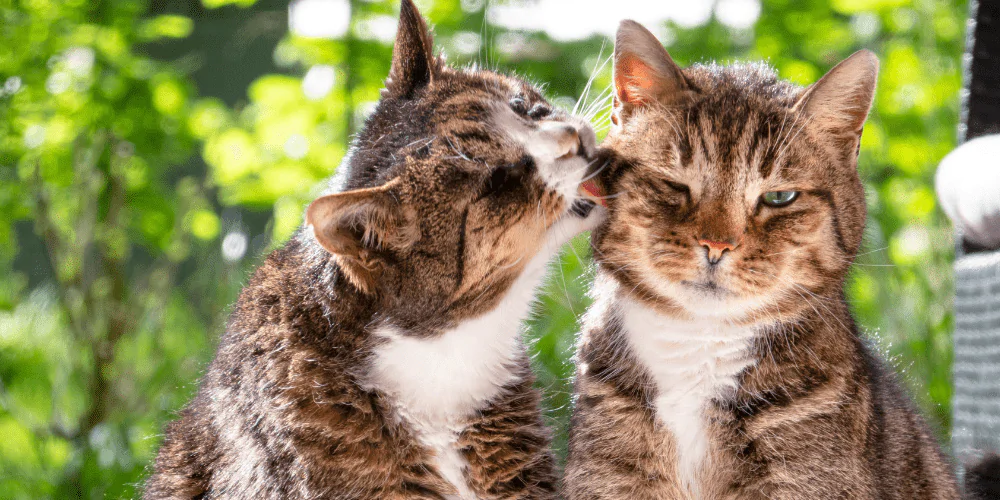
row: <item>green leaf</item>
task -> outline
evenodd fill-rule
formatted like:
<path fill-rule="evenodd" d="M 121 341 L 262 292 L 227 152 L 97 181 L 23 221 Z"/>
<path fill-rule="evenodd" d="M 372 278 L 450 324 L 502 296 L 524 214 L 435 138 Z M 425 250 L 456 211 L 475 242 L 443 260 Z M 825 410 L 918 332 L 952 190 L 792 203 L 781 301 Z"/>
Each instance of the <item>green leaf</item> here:
<path fill-rule="evenodd" d="M 194 28 L 194 23 L 190 18 L 179 15 L 160 15 L 142 23 L 138 31 L 139 37 L 145 40 L 156 40 L 162 38 L 186 38 L 191 34 Z"/>

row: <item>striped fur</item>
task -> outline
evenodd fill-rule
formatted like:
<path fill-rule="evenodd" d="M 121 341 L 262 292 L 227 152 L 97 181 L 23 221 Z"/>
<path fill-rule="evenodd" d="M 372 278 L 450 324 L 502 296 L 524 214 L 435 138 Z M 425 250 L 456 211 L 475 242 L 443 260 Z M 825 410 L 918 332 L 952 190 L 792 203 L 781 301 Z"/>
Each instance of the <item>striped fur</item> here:
<path fill-rule="evenodd" d="M 392 67 L 384 95 L 343 163 L 340 183 L 306 210 L 309 227 L 267 258 L 243 290 L 197 396 L 167 428 L 144 498 L 255 499 L 555 499 L 556 474 L 519 324 L 545 271 L 545 263 L 567 239 L 590 226 L 598 215 L 574 207 L 575 192 L 595 147 L 593 131 L 583 122 L 551 107 L 534 87 L 518 79 L 487 71 L 451 69 L 432 56 L 430 34 L 411 1 L 404 0 Z"/>
<path fill-rule="evenodd" d="M 568 499 L 958 499 L 953 471 L 930 430 L 854 324 L 842 286 L 861 244 L 865 219 L 864 191 L 856 170 L 861 127 L 873 98 L 877 60 L 868 52 L 854 55 L 806 90 L 778 79 L 770 68 L 756 64 L 678 68 L 652 35 L 636 23 L 624 22 L 616 46 L 616 126 L 603 146 L 612 163 L 600 177 L 609 197 L 609 218 L 594 233 L 593 244 L 599 270 L 593 293 L 596 302 L 584 321 L 579 348 L 580 365 L 565 484 Z M 783 208 L 762 204 L 762 194 L 773 191 L 797 191 L 799 197 Z M 716 264 L 709 261 L 706 241 L 727 247 Z"/>

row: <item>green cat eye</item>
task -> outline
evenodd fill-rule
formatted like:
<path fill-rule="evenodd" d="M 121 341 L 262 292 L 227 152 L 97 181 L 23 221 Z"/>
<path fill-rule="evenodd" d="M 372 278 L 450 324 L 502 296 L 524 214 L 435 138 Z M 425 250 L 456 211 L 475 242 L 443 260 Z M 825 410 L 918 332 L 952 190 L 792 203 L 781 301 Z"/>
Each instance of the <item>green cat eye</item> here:
<path fill-rule="evenodd" d="M 764 194 L 761 198 L 764 204 L 773 207 L 781 207 L 786 206 L 793 202 L 798 196 L 800 192 L 794 191 L 772 191 Z"/>

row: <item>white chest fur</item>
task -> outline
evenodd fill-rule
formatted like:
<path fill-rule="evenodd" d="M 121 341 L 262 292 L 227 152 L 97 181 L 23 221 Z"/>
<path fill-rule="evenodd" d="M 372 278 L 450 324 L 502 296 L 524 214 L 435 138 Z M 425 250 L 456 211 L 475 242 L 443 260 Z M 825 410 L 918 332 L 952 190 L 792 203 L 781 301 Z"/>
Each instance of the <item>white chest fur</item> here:
<path fill-rule="evenodd" d="M 711 399 L 733 393 L 737 386 L 737 376 L 752 362 L 748 354 L 748 345 L 755 332 L 754 328 L 728 325 L 718 319 L 702 320 L 678 320 L 664 316 L 650 308 L 625 298 L 622 305 L 623 326 L 635 354 L 651 375 L 656 385 L 656 416 L 673 435 L 677 450 L 677 479 L 688 488 L 692 496 L 698 498 L 700 489 L 699 476 L 705 463 L 710 443 L 707 431 L 707 420 L 704 410 Z"/>
<path fill-rule="evenodd" d="M 465 419 L 499 393 L 502 387 L 516 378 L 510 367 L 520 349 L 517 321 L 506 329 L 498 328 L 504 321 L 502 315 L 495 311 L 432 339 L 420 339 L 404 336 L 391 327 L 381 328 L 375 333 L 390 340 L 376 351 L 371 380 L 372 384 L 391 396 L 398 416 L 405 420 L 421 442 L 433 453 L 438 470 L 458 491 L 457 499 L 475 499 L 464 477 L 465 460 L 458 454 L 457 440 L 464 428 Z"/>
<path fill-rule="evenodd" d="M 438 470 L 444 478 L 454 485 L 458 493 L 455 498 L 466 500 L 476 498 L 470 490 L 464 477 L 465 461 L 458 452 L 457 441 L 467 417 L 498 395 L 503 386 L 515 380 L 512 364 L 522 348 L 519 339 L 519 318 L 508 315 L 500 308 L 431 339 L 420 339 L 403 336 L 393 328 L 382 328 L 376 333 L 389 339 L 375 354 L 372 376 L 373 384 L 391 396 L 398 415 L 406 421 L 419 440 L 433 453 Z"/>
<path fill-rule="evenodd" d="M 422 339 L 406 336 L 393 327 L 381 327 L 373 333 L 389 340 L 376 350 L 368 384 L 391 396 L 398 413 L 411 427 L 423 444 L 434 453 L 437 467 L 441 474 L 456 487 L 458 500 L 475 499 L 463 475 L 467 464 L 458 452 L 456 443 L 467 419 L 499 394 L 504 386 L 516 380 L 517 376 L 512 368 L 524 349 L 520 341 L 521 321 L 528 315 L 535 293 L 546 272 L 546 264 L 565 242 L 593 222 L 567 218 L 549 229 L 549 238 L 543 248 L 528 264 L 495 309 L 432 338 Z"/>

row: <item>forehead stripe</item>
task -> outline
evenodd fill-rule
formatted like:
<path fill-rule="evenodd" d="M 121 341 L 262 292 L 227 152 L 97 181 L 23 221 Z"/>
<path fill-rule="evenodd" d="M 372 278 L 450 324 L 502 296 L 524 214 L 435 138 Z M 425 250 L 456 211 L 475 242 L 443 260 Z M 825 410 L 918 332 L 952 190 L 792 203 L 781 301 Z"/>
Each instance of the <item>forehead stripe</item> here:
<path fill-rule="evenodd" d="M 761 154 L 757 155 L 755 150 L 752 152 L 754 156 L 759 156 L 759 169 L 761 177 L 765 178 L 769 177 L 773 170 L 775 160 L 776 148 L 770 143 L 773 139 L 773 135 L 771 132 L 773 128 L 771 123 L 766 119 L 762 119 L 756 132 L 754 133 L 755 147 L 761 149 Z M 762 146 L 760 143 L 766 133 L 768 137 Z"/>

